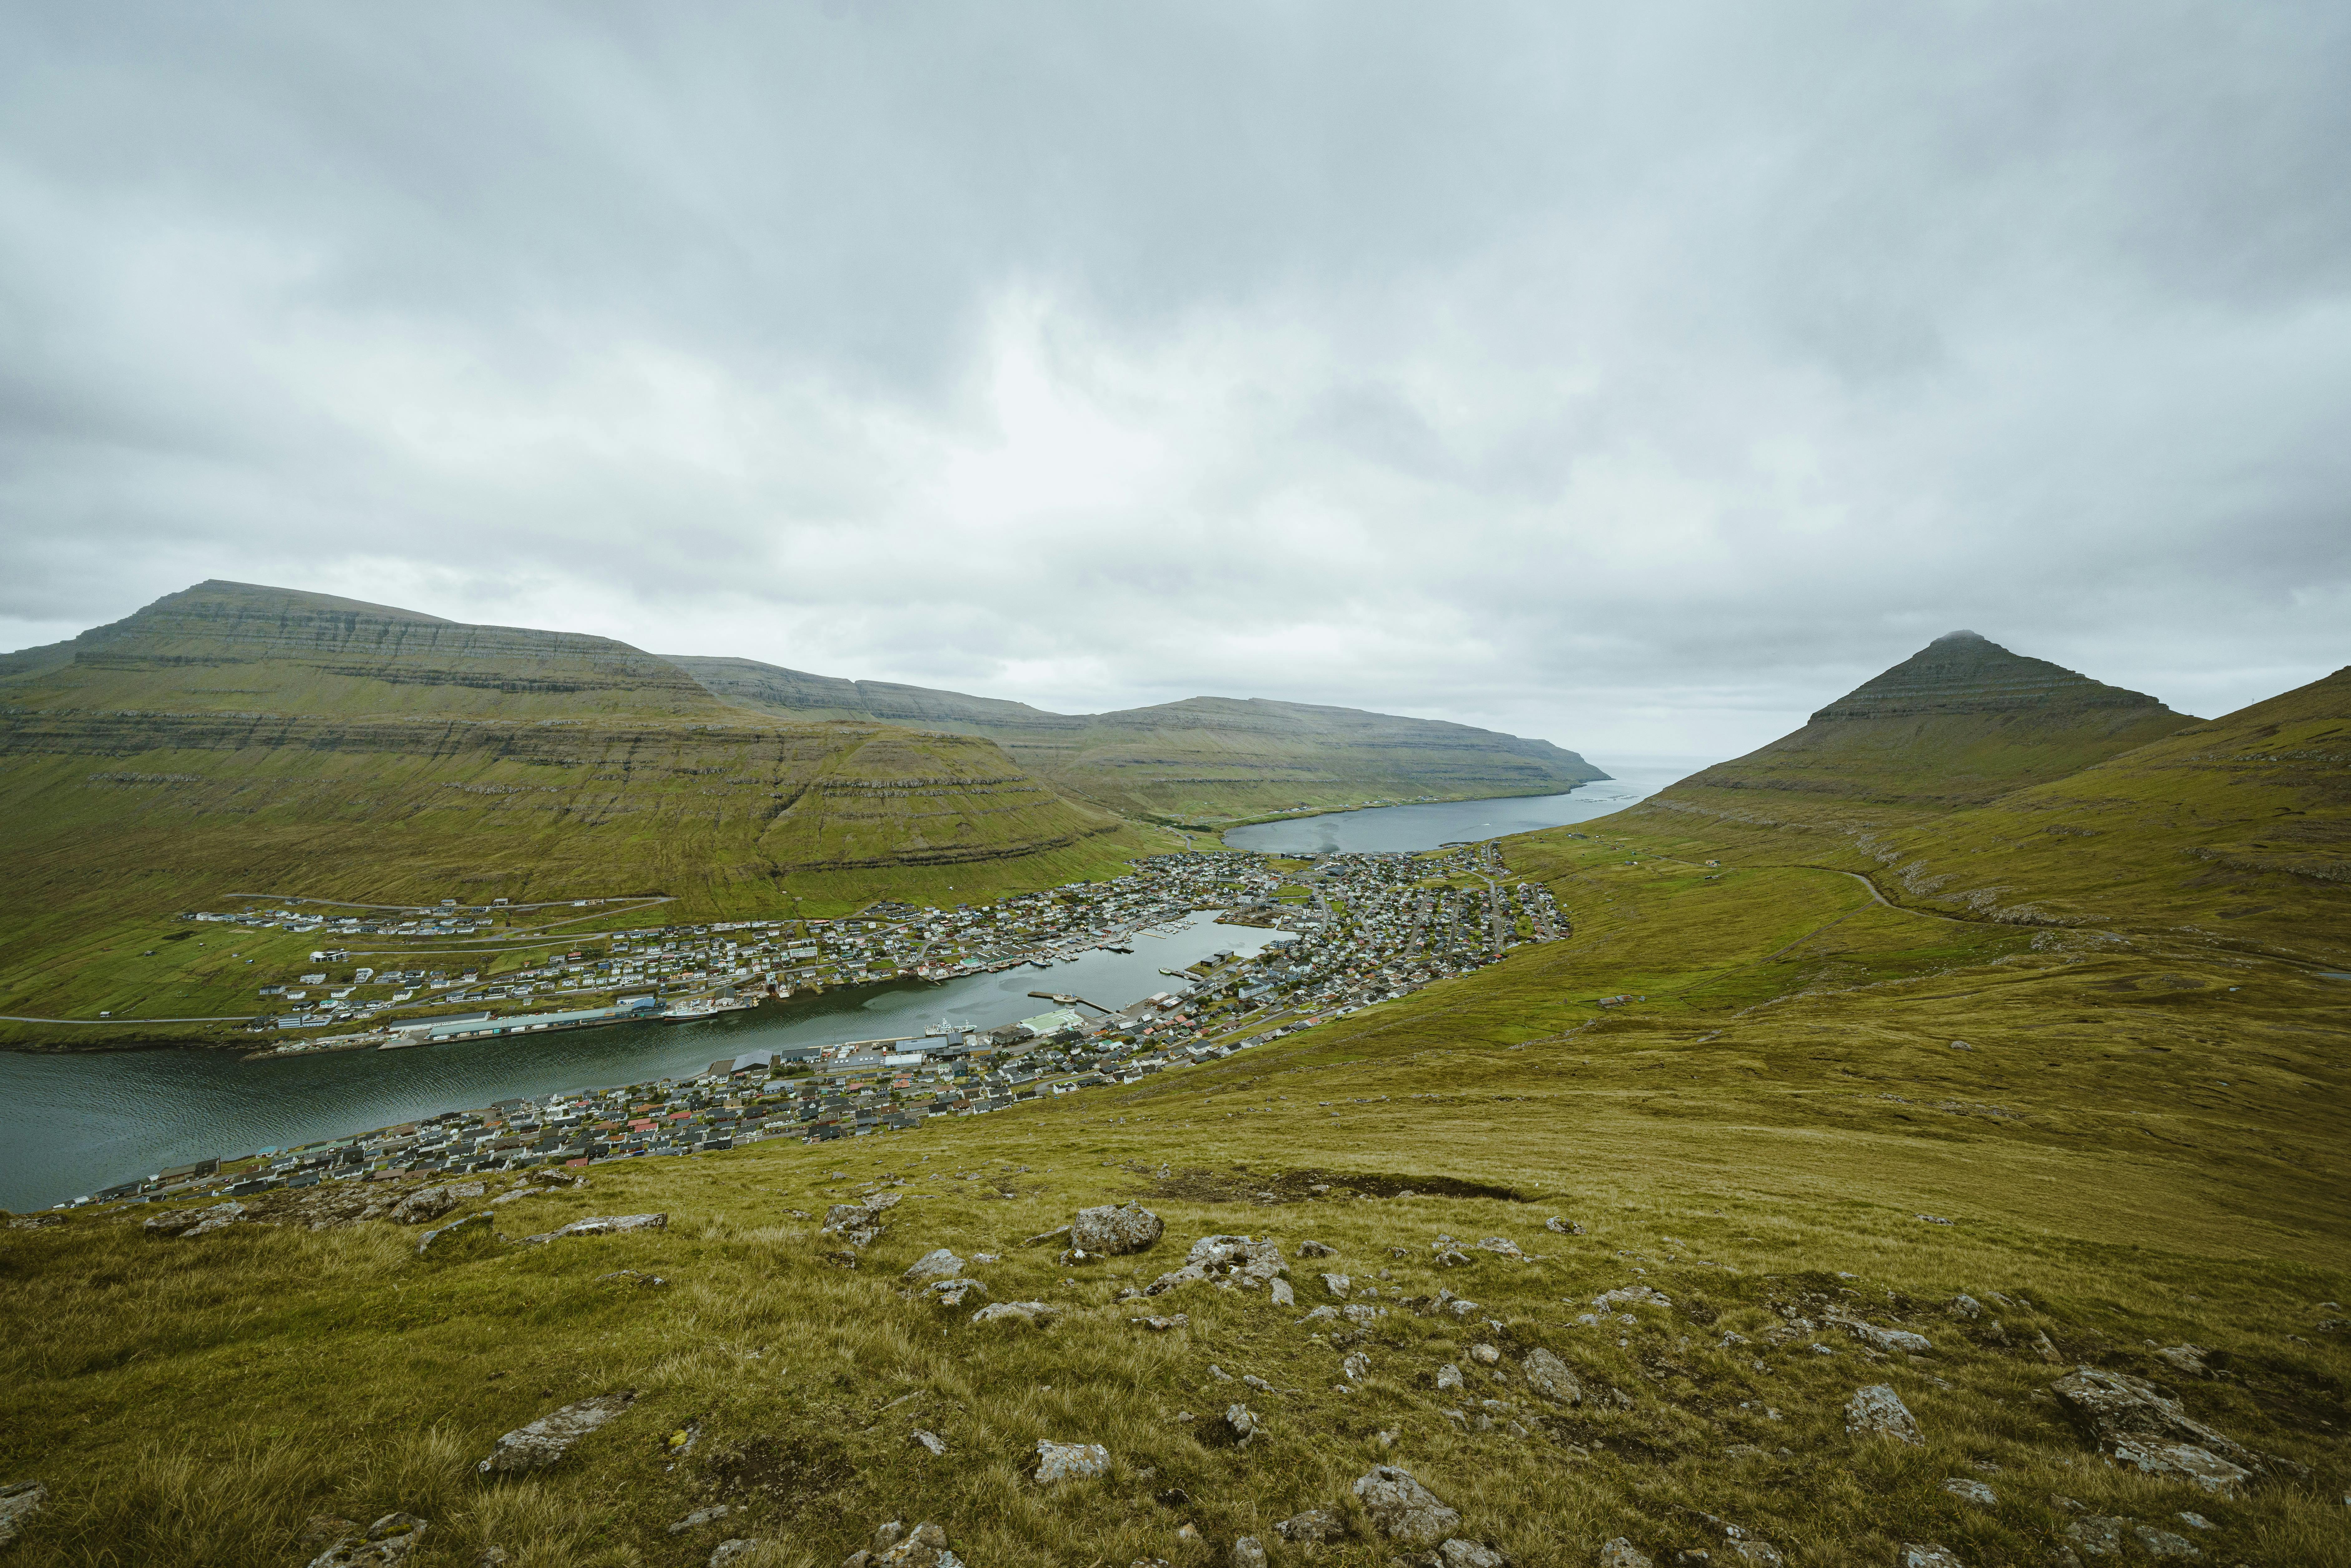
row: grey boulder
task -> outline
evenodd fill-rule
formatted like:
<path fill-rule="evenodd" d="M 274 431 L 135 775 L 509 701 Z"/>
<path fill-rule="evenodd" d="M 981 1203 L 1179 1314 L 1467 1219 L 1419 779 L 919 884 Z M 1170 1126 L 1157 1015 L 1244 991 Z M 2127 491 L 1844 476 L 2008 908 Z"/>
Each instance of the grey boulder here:
<path fill-rule="evenodd" d="M 1522 1361 L 1522 1369 L 1531 1385 L 1546 1396 L 1571 1405 L 1579 1405 L 1583 1397 L 1580 1381 L 1562 1359 L 1548 1349 L 1538 1347 L 1528 1354 Z"/>
<path fill-rule="evenodd" d="M 1338 1539 L 1344 1532 L 1341 1521 L 1329 1511 L 1318 1509 L 1306 1511 L 1274 1525 L 1275 1532 L 1287 1542 L 1301 1544 L 1319 1543 Z"/>
<path fill-rule="evenodd" d="M 1642 1552 L 1626 1538 L 1616 1537 L 1604 1543 L 1600 1550 L 1597 1560 L 1600 1568 L 1654 1568 L 1653 1559 Z"/>
<path fill-rule="evenodd" d="M 1384 1535 L 1414 1545 L 1430 1546 L 1450 1535 L 1461 1523 L 1459 1513 L 1441 1501 L 1407 1471 L 1399 1467 L 1381 1465 L 1358 1478 L 1352 1490 Z"/>
<path fill-rule="evenodd" d="M 639 1214 L 620 1216 L 582 1218 L 549 1232 L 522 1238 L 522 1243 L 528 1245 L 543 1244 L 565 1238 L 601 1236 L 666 1228 L 666 1214 Z"/>
<path fill-rule="evenodd" d="M 1164 1223 L 1157 1215 L 1135 1203 L 1119 1207 L 1104 1206 L 1079 1209 L 1070 1231 L 1071 1246 L 1089 1254 L 1124 1255 L 1146 1250 L 1164 1234 Z"/>
<path fill-rule="evenodd" d="M 925 1284 L 931 1281 L 952 1279 L 959 1274 L 964 1261 L 947 1248 L 939 1248 L 926 1253 L 905 1270 L 901 1280 L 911 1285 Z"/>
<path fill-rule="evenodd" d="M 1876 1385 L 1857 1389 L 1845 1406 L 1848 1433 L 1859 1435 L 1882 1435 L 1913 1446 L 1923 1446 L 1923 1439 L 1915 1419 L 1891 1385 Z"/>

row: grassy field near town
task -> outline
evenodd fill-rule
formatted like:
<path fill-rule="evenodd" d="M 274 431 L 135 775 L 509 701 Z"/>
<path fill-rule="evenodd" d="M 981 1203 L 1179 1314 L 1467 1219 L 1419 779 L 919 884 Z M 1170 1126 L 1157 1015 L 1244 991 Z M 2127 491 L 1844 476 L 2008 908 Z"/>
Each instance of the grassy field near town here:
<path fill-rule="evenodd" d="M 1886 907 L 1842 871 L 1702 855 L 1623 817 L 1508 842 L 1510 869 L 1548 883 L 1575 922 L 1573 937 L 1220 1063 L 904 1134 L 592 1168 L 587 1186 L 502 1207 L 496 1228 L 514 1237 L 586 1214 L 666 1211 L 666 1232 L 519 1249 L 482 1236 L 419 1259 L 409 1228 L 239 1225 L 190 1242 L 149 1239 L 141 1208 L 1 1235 L 0 1369 L 7 1383 L 0 1479 L 44 1479 L 55 1496 L 15 1550 L 24 1563 L 308 1562 L 308 1521 L 410 1510 L 434 1521 L 416 1563 L 472 1565 L 494 1544 L 514 1563 L 701 1564 L 724 1537 L 772 1542 L 749 1562 L 833 1565 L 889 1519 L 941 1523 L 966 1563 L 1218 1564 L 1235 1536 L 1261 1537 L 1277 1563 L 1385 1563 L 1398 1548 L 1365 1535 L 1348 1486 L 1374 1463 L 1402 1464 L 1524 1568 L 1592 1563 L 1603 1541 L 1726 1552 L 1711 1514 L 1805 1563 L 1888 1563 L 1899 1542 L 1940 1542 L 1969 1565 L 2057 1562 L 2076 1503 L 2176 1532 L 2217 1563 L 2351 1563 L 2343 1510 L 2351 1367 L 2336 1322 L 2351 1279 L 2346 1192 L 2346 983 L 2284 956 L 2218 949 L 2169 925 L 2054 930 Z M 2310 1469 L 2228 1499 L 2136 1476 L 2094 1453 L 2046 1392 L 2079 1362 L 2155 1378 L 2229 1437 Z M 1148 1281 L 1212 1231 L 1324 1241 L 1336 1258 L 1291 1263 L 1297 1309 L 1203 1283 L 1121 1304 L 1119 1284 Z M 471 1471 L 499 1434 L 572 1400 L 622 1388 L 642 1399 L 540 1479 L 487 1483 Z M 896 1274 L 932 1246 L 954 1247 L 997 1299 L 1061 1307 L 1050 1328 L 977 1324 L 904 1297 Z M 1168 1234 L 1143 1256 L 1067 1265 L 1027 1239 L 1092 1202 L 1147 1201 Z M 1880 1357 L 1842 1333 L 1767 1343 L 1782 1303 L 1820 1322 L 1827 1304 L 1927 1335 L 1929 1354 Z M 853 1269 L 817 1226 L 826 1205 L 893 1175 L 904 1199 Z M 1388 1313 L 1363 1331 L 1302 1319 L 1328 1270 L 1378 1287 Z M 1039 1438 L 1106 1445 L 1108 1477 L 1041 1488 L 1020 1467 Z M 1884 1382 L 1916 1413 L 1923 1446 L 1847 1433 L 1844 1402 Z M 1545 1400 L 1516 1367 L 1535 1345 L 1564 1357 L 1585 1386 L 1581 1406 Z M 1595 1294 L 1638 1283 L 1671 1298 L 1629 1324 L 1575 1325 Z M 1322 1548 L 1287 1545 L 1271 1524 L 1312 1506 L 1354 1520 L 1357 1534 Z M 1432 1242 L 1506 1237 L 1531 1256 L 1438 1269 Z M 1236 1399 L 1265 1426 L 1245 1448 L 1214 1436 Z M 2153 1354 L 2183 1342 L 2206 1348 L 2210 1375 L 2192 1378 Z M 1442 1286 L 1479 1304 L 1466 1319 L 1412 1310 Z M 667 1526 L 716 1501 L 736 1511 L 674 1536 Z M 1989 1484 L 1989 1506 L 1947 1492 L 1947 1477 Z M 1181 1311 L 1188 1325 L 1156 1334 L 1129 1320 Z M 947 1443 L 939 1458 L 908 1443 L 917 1427 Z M 1948 1311 L 1961 1291 L 1985 1303 L 1980 1320 Z M 1500 1381 L 1469 1356 L 1496 1345 Z"/>

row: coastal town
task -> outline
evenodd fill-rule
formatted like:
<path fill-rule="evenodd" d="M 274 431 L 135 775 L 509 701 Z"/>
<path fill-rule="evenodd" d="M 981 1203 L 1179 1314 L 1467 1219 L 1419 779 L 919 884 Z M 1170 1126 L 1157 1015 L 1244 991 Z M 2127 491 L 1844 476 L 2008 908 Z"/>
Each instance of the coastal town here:
<path fill-rule="evenodd" d="M 1545 887 L 1514 882 L 1487 842 L 1424 854 L 1363 853 L 1284 861 L 1239 852 L 1151 856 L 1121 878 L 953 909 L 877 904 L 841 921 L 729 923 L 621 931 L 485 988 L 478 970 L 388 974 L 340 949 L 316 957 L 337 969 L 296 988 L 329 987 L 329 1019 L 360 1019 L 437 988 L 453 1003 L 549 993 L 584 1000 L 643 987 L 644 993 L 553 1014 L 443 1013 L 356 1037 L 383 1050 L 573 1025 L 564 1020 L 657 1019 L 807 988 L 914 977 L 936 980 L 1022 963 L 1045 967 L 1094 947 L 1128 948 L 1136 934 L 1211 909 L 1223 923 L 1271 930 L 1260 952 L 1224 948 L 1170 976 L 1167 988 L 1115 1008 L 1049 989 L 1031 993 L 1057 1005 L 1022 1020 L 982 1030 L 942 1021 L 923 1036 L 759 1050 L 714 1061 L 697 1075 L 499 1103 L 304 1145 L 212 1157 L 132 1179 L 63 1206 L 214 1194 L 230 1197 L 329 1181 L 586 1166 L 614 1159 L 712 1153 L 768 1137 L 814 1142 L 920 1130 L 931 1118 L 985 1114 L 1029 1102 L 1130 1082 L 1242 1051 L 1497 962 L 1514 946 L 1563 937 L 1567 923 Z M 361 938 L 401 922 L 352 921 Z M 438 917 L 469 929 L 486 910 Z"/>

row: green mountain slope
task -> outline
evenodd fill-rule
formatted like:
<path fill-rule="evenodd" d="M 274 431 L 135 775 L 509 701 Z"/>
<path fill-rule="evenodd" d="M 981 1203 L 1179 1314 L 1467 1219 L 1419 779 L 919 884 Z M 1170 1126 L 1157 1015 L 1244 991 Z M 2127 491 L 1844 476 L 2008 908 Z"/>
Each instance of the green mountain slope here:
<path fill-rule="evenodd" d="M 821 1568 L 873 1548 L 877 1525 L 931 1523 L 963 1563 L 1071 1568 L 1145 1562 L 1272 1564 L 1765 1563 L 1844 1564 L 2194 1561 L 2346 1567 L 2351 1415 L 2342 981 L 2186 941 L 2131 946 L 1887 907 L 1834 869 L 1688 861 L 1651 831 L 1686 820 L 1625 815 L 1503 844 L 1510 873 L 1552 887 L 1573 931 L 1482 970 L 1217 1061 L 880 1136 L 595 1165 L 579 1187 L 504 1174 L 434 1223 L 487 1216 L 419 1249 L 422 1229 L 355 1214 L 439 1177 L 260 1195 L 234 1224 L 173 1239 L 146 1228 L 157 1207 L 85 1210 L 9 1238 L 0 1330 L 0 1474 L 48 1485 L 12 1563 L 299 1564 L 395 1510 L 429 1521 L 410 1568 L 506 1563 L 702 1568 L 727 1540 L 734 1568 Z M 2084 1366 L 2176 1402 L 2154 1428 L 2258 1467 L 2221 1492 L 2139 1469 L 2068 1415 L 2061 1392 Z M 573 1402 L 627 1391 L 635 1403 L 542 1471 L 482 1475 L 498 1437 Z M 1274 1240 L 1296 1301 L 1244 1278 L 1194 1278 L 1137 1300 L 1203 1237 Z M 1055 1230 L 1084 1205 L 1146 1203 L 1166 1233 L 1139 1255 L 1072 1257 Z M 1426 1539 L 1399 1539 L 1357 1486 L 1396 1467 L 1449 1511 Z M 953 1310 L 903 1274 L 939 1247 L 978 1288 Z M 1102 1474 L 1057 1483 L 1034 1475 L 1039 1443 L 1102 1445 Z M 660 1213 L 664 1228 L 524 1243 L 573 1220 Z M 831 1206 L 874 1198 L 877 1235 L 861 1246 L 821 1227 Z M 1897 1437 L 1855 1418 L 1895 1399 L 1907 1420 Z M 974 1308 L 1019 1302 L 1046 1310 L 976 1322 Z"/>
<path fill-rule="evenodd" d="M 1199 697 L 1137 709 L 1081 716 L 1054 714 L 1021 704 L 910 686 L 818 676 L 746 660 L 675 656 L 671 660 L 729 703 L 781 716 L 860 718 L 985 737 L 999 743 L 1021 766 L 1066 788 L 1126 810 L 1174 815 L 1245 815 L 1303 805 L 1350 805 L 1374 799 L 1462 798 L 1562 791 L 1608 776 L 1575 754 L 1551 744 L 1461 725 L 1329 706 L 1253 699 Z"/>
<path fill-rule="evenodd" d="M 829 908 L 950 883 L 1045 885 L 1114 867 L 1146 841 L 1113 812 L 1066 798 L 1024 772 L 988 739 L 860 723 L 784 723 L 725 705 L 666 662 L 605 638 L 456 624 L 377 606 L 238 584 L 207 583 L 59 647 L 20 654 L 0 683 L 0 876 L 12 892 L 0 921 L 13 959 L 5 1010 L 42 1016 L 71 998 L 25 977 L 79 974 L 119 921 L 246 890 L 373 902 L 532 900 L 661 892 L 683 901 L 678 913 Z"/>
<path fill-rule="evenodd" d="M 1949 639 L 1822 713 L 1799 734 L 1676 786 L 1611 821 L 1637 824 L 1690 855 L 1802 862 L 1867 873 L 1887 895 L 1908 904 L 2019 925 L 2114 926 L 2197 933 L 2196 940 L 2341 963 L 2351 959 L 2338 919 L 2351 882 L 2351 672 L 2343 672 L 2214 721 L 2185 718 L 2147 699 L 1982 644 L 1930 660 Z M 1938 677 L 1954 670 L 1973 675 L 1973 686 Z"/>
<path fill-rule="evenodd" d="M 1836 810 L 1850 805 L 1938 811 L 1982 802 L 2013 789 L 2072 772 L 2195 722 L 2146 695 L 2110 686 L 2044 661 L 2018 655 L 1972 632 L 1957 631 L 1813 714 L 1803 728 L 1742 757 L 1697 774 L 1667 791 L 1678 800 L 1711 802 L 1739 811 Z"/>

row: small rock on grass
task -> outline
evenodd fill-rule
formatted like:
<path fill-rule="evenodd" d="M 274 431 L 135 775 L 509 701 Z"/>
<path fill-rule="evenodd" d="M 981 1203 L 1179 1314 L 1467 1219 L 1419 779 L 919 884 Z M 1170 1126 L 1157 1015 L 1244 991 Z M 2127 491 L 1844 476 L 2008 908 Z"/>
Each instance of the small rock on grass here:
<path fill-rule="evenodd" d="M 44 1506 L 48 1497 L 47 1486 L 38 1480 L 24 1480 L 0 1485 L 0 1546 L 13 1541 L 21 1531 L 25 1520 Z"/>
<path fill-rule="evenodd" d="M 575 1443 L 626 1409 L 637 1397 L 632 1390 L 578 1401 L 499 1437 L 492 1454 L 477 1464 L 476 1470 L 485 1475 L 518 1473 L 551 1466 L 562 1458 Z"/>
<path fill-rule="evenodd" d="M 1295 1256 L 1301 1260 L 1335 1256 L 1335 1249 L 1317 1240 L 1308 1239 L 1301 1242 L 1295 1250 Z"/>
<path fill-rule="evenodd" d="M 708 1568 L 723 1568 L 756 1552 L 765 1543 L 758 1539 L 735 1538 L 722 1542 L 714 1550 L 708 1561 Z"/>
<path fill-rule="evenodd" d="M 1415 1545 L 1432 1545 L 1448 1536 L 1461 1522 L 1458 1512 L 1442 1502 L 1405 1469 L 1382 1464 L 1357 1479 L 1352 1489 L 1384 1535 Z"/>
<path fill-rule="evenodd" d="M 1906 1543 L 1901 1544 L 1896 1555 L 1896 1568 L 1966 1568 L 1960 1559 L 1944 1546 L 1937 1543 Z"/>
<path fill-rule="evenodd" d="M 1606 1542 L 1600 1550 L 1597 1560 L 1600 1568 L 1654 1568 L 1653 1559 L 1641 1552 L 1626 1538 L 1617 1537 Z"/>
<path fill-rule="evenodd" d="M 1048 1324 L 1060 1315 L 1060 1309 L 1040 1301 L 993 1303 L 978 1310 L 970 1320 L 975 1324 L 999 1322 L 1015 1322 L 1038 1326 Z"/>
<path fill-rule="evenodd" d="M 716 1504 L 709 1507 L 695 1511 L 667 1527 L 667 1533 L 674 1535 L 684 1533 L 725 1518 L 731 1511 L 727 1504 Z"/>
<path fill-rule="evenodd" d="M 1188 1314 L 1178 1313 L 1167 1316 L 1156 1315 L 1134 1318 L 1128 1320 L 1153 1332 L 1166 1332 L 1174 1329 L 1186 1326 L 1189 1322 Z"/>
<path fill-rule="evenodd" d="M 1965 1478 L 1947 1478 L 1942 1487 L 1946 1492 L 1971 1502 L 1987 1507 L 1996 1506 L 1997 1499 L 1992 1488 L 1981 1481 Z"/>
<path fill-rule="evenodd" d="M 1370 1374 L 1371 1364 L 1368 1355 L 1359 1350 L 1346 1356 L 1342 1363 L 1342 1372 L 1352 1382 L 1360 1381 Z"/>
<path fill-rule="evenodd" d="M 639 1214 L 607 1217 L 590 1217 L 571 1222 L 555 1230 L 521 1239 L 523 1245 L 538 1245 L 566 1238 L 601 1236 L 666 1228 L 666 1214 Z"/>
<path fill-rule="evenodd" d="M 407 1562 L 425 1535 L 428 1522 L 416 1515 L 399 1511 L 378 1519 L 362 1536 L 348 1537 L 334 1543 L 312 1562 L 309 1568 L 393 1568 Z"/>
<path fill-rule="evenodd" d="M 944 1457 L 948 1450 L 945 1442 L 935 1434 L 925 1429 L 915 1429 L 910 1435 L 909 1442 L 922 1448 L 935 1457 Z"/>
<path fill-rule="evenodd" d="M 1580 1404 L 1583 1396 L 1580 1381 L 1563 1360 L 1549 1349 L 1539 1347 L 1528 1353 L 1521 1364 L 1530 1384 L 1542 1394 L 1571 1405 Z"/>
<path fill-rule="evenodd" d="M 1468 1354 L 1473 1360 L 1483 1365 L 1491 1366 L 1498 1364 L 1500 1358 L 1500 1354 L 1498 1348 L 1489 1343 L 1482 1343 L 1471 1345 Z"/>
<path fill-rule="evenodd" d="M 952 1279 L 960 1273 L 965 1262 L 948 1248 L 937 1248 L 925 1254 L 903 1272 L 902 1281 L 912 1285 L 926 1284 L 931 1281 Z"/>
<path fill-rule="evenodd" d="M 1270 1282 L 1270 1299 L 1276 1307 L 1290 1308 L 1295 1306 L 1294 1290 L 1287 1280 L 1276 1279 Z"/>
<path fill-rule="evenodd" d="M 1433 1568 L 1510 1568 L 1510 1559 L 1499 1550 L 1481 1542 L 1461 1538 L 1451 1538 L 1443 1542 L 1429 1561 Z"/>
<path fill-rule="evenodd" d="M 1110 1458 L 1105 1448 L 1096 1444 L 1066 1444 L 1040 1438 L 1035 1448 L 1038 1458 L 1035 1478 L 1040 1484 L 1105 1474 L 1109 1469 Z"/>
<path fill-rule="evenodd" d="M 1268 1557 L 1264 1547 L 1259 1539 L 1253 1536 L 1240 1536 L 1234 1541 L 1228 1553 L 1228 1568 L 1267 1568 Z"/>
<path fill-rule="evenodd" d="M 1883 1435 L 1909 1445 L 1923 1446 L 1923 1438 L 1913 1416 L 1891 1385 L 1876 1385 L 1857 1389 L 1845 1406 L 1848 1433 L 1862 1435 Z"/>
<path fill-rule="evenodd" d="M 1287 1542 L 1299 1544 L 1319 1543 L 1338 1539 L 1344 1531 L 1339 1520 L 1329 1511 L 1318 1509 L 1306 1511 L 1274 1525 L 1275 1532 Z"/>
<path fill-rule="evenodd" d="M 2142 1523 L 2133 1526 L 2132 1534 L 2149 1556 L 2160 1559 L 2198 1557 L 2203 1554 L 2199 1549 L 2184 1537 L 2151 1525 Z"/>

